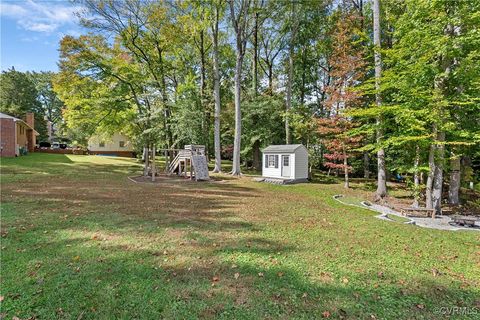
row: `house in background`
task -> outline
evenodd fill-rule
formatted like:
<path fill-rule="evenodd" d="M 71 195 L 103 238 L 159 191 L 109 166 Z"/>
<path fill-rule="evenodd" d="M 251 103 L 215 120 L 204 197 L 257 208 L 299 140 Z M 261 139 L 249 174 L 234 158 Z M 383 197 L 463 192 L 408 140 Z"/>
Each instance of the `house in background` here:
<path fill-rule="evenodd" d="M 271 145 L 262 150 L 263 155 L 262 178 L 267 181 L 282 183 L 289 183 L 306 182 L 308 179 L 308 151 L 305 146 L 298 144 L 292 144 L 290 145 Z"/>
<path fill-rule="evenodd" d="M 88 153 L 95 155 L 105 155 L 125 157 L 135 157 L 133 146 L 128 137 L 120 133 L 115 133 L 110 137 L 106 138 L 100 135 L 95 135 L 91 137 L 88 141 Z"/>
<path fill-rule="evenodd" d="M 36 138 L 39 134 L 34 128 L 34 113 L 27 113 L 25 121 L 3 113 L 0 113 L 0 156 L 5 157 L 13 157 L 23 155 L 26 151 L 30 152 L 34 152 L 36 143 Z"/>

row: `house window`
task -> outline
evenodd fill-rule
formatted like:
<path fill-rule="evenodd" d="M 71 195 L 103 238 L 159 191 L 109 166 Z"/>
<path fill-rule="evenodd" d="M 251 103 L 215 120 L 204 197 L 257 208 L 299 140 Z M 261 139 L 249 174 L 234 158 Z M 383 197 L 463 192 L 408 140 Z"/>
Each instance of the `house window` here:
<path fill-rule="evenodd" d="M 268 167 L 270 168 L 274 168 L 275 166 L 276 158 L 275 160 L 275 155 L 269 155 L 268 158 Z"/>
<path fill-rule="evenodd" d="M 125 141 L 119 141 L 119 146 L 120 148 L 124 148 L 125 146 Z"/>
<path fill-rule="evenodd" d="M 287 166 L 288 168 L 289 164 L 289 156 L 283 156 L 283 166 Z"/>
<path fill-rule="evenodd" d="M 99 147 L 102 148 L 106 147 L 105 146 L 105 142 L 103 141 L 102 141 L 99 143 Z"/>

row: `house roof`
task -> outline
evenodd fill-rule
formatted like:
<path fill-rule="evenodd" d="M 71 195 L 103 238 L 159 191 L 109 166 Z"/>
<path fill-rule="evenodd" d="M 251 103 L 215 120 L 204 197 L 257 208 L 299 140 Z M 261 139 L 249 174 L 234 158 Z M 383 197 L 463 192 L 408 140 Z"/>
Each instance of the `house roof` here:
<path fill-rule="evenodd" d="M 288 145 L 271 145 L 267 147 L 262 150 L 263 153 L 291 153 L 295 152 L 295 150 L 304 146 L 301 144 L 292 144 Z"/>
<path fill-rule="evenodd" d="M 22 123 L 26 126 L 34 131 L 35 135 L 39 135 L 39 133 L 33 128 L 29 125 L 23 120 L 0 112 L 0 119 L 13 119 L 14 122 L 18 122 Z"/>

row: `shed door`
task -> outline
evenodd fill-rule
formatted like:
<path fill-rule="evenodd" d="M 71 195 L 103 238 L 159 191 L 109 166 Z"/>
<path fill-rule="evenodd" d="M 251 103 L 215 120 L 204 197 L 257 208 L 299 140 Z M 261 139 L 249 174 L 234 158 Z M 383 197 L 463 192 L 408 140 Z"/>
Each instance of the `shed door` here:
<path fill-rule="evenodd" d="M 291 175 L 290 157 L 290 155 L 282 155 L 282 163 L 281 161 L 282 167 L 282 177 L 290 177 Z"/>

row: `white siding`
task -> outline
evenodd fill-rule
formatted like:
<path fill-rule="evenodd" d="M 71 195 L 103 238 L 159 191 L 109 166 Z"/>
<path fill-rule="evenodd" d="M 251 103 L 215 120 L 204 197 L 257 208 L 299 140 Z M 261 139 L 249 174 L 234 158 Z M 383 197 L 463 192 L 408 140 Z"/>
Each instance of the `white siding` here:
<path fill-rule="evenodd" d="M 302 146 L 295 150 L 295 179 L 307 179 L 308 177 L 308 152 L 306 148 Z"/>
<path fill-rule="evenodd" d="M 126 136 L 119 133 L 115 133 L 112 137 L 106 138 L 99 136 L 94 136 L 89 139 L 88 144 L 88 149 L 95 152 L 106 151 L 110 152 L 115 151 L 124 151 L 129 152 L 133 151 L 133 147 L 129 140 Z M 124 141 L 124 147 L 120 147 L 120 141 Z M 104 142 L 104 146 L 100 148 L 100 142 Z"/>
<path fill-rule="evenodd" d="M 272 154 L 266 153 L 268 154 L 262 154 L 262 176 L 264 177 L 281 178 L 281 165 L 280 160 L 281 162 L 281 155 L 279 154 Z M 277 155 L 278 157 L 278 168 L 271 168 L 265 167 L 265 155 Z"/>
<path fill-rule="evenodd" d="M 262 176 L 268 178 L 300 179 L 308 179 L 308 153 L 307 149 L 303 146 L 299 146 L 295 151 L 291 153 L 271 152 L 262 153 Z M 288 155 L 290 159 L 290 177 L 286 177 L 282 176 L 282 156 L 286 156 L 284 155 Z M 265 167 L 265 155 L 278 155 L 278 168 Z"/>

